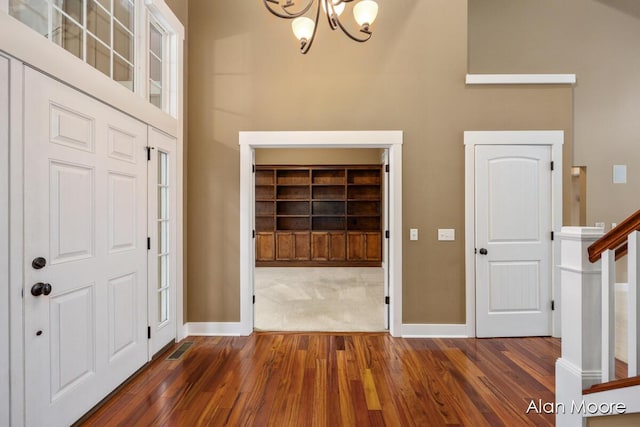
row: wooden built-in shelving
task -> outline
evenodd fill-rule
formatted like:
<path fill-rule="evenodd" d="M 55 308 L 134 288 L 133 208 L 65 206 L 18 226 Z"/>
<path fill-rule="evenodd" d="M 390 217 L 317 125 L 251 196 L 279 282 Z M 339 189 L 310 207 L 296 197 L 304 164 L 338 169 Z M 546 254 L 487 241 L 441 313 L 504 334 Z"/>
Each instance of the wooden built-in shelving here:
<path fill-rule="evenodd" d="M 288 265 L 380 265 L 381 260 L 382 228 L 382 170 L 380 165 L 343 165 L 339 166 L 257 166 L 255 176 L 256 265 L 272 265 L 280 263 Z"/>

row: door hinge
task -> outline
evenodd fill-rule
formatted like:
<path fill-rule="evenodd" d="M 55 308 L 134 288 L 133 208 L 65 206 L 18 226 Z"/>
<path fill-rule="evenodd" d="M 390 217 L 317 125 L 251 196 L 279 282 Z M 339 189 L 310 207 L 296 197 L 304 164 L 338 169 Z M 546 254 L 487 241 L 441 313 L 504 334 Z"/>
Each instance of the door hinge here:
<path fill-rule="evenodd" d="M 389 239 L 390 238 L 390 234 L 389 230 L 386 230 L 385 233 L 385 238 Z"/>
<path fill-rule="evenodd" d="M 151 250 L 151 238 L 149 237 L 147 237 L 147 250 Z"/>
<path fill-rule="evenodd" d="M 390 304 L 390 298 L 389 296 L 385 296 L 385 303 L 386 305 Z"/>
<path fill-rule="evenodd" d="M 551 161 L 550 164 L 550 168 L 552 172 L 554 169 L 554 161 Z"/>
<path fill-rule="evenodd" d="M 385 172 L 386 172 L 388 173 L 390 169 L 389 164 L 386 164 L 385 167 Z"/>
<path fill-rule="evenodd" d="M 554 238 L 554 231 L 551 231 L 551 239 L 553 242 Z"/>
<path fill-rule="evenodd" d="M 554 311 L 555 309 L 555 301 L 553 300 L 551 300 L 551 310 Z"/>
<path fill-rule="evenodd" d="M 146 148 L 147 154 L 147 160 L 150 161 L 151 159 L 151 150 L 155 148 L 154 147 L 148 146 L 144 147 Z"/>
<path fill-rule="evenodd" d="M 149 325 L 147 331 L 148 339 L 151 339 L 151 328 Z"/>
<path fill-rule="evenodd" d="M 254 230 L 252 230 L 252 237 L 255 238 L 256 236 L 256 231 Z"/>
<path fill-rule="evenodd" d="M 252 297 L 252 303 L 255 304 L 256 300 L 256 298 L 254 294 Z"/>
<path fill-rule="evenodd" d="M 252 172 L 255 173 L 256 169 L 256 167 L 254 163 L 252 166 Z"/>

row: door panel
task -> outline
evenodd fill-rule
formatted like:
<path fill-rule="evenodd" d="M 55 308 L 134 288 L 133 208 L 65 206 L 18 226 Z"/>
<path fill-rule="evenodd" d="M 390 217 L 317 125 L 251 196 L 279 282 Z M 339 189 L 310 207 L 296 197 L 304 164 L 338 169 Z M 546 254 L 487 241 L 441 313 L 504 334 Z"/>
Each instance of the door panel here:
<path fill-rule="evenodd" d="M 551 335 L 551 313 L 550 309 L 551 293 L 551 191 L 550 146 L 495 145 L 497 146 L 476 146 L 476 301 L 477 333 L 478 337 L 519 336 Z"/>
<path fill-rule="evenodd" d="M 147 361 L 146 252 L 146 161 L 145 150 L 147 129 L 145 125 L 31 69 L 25 68 L 24 111 L 25 169 L 25 344 L 27 425 L 69 425 L 103 398 Z M 52 290 L 49 295 L 32 296 L 30 287 L 37 282 L 50 283 Z M 45 257 L 48 265 L 39 270 L 32 268 L 31 259 Z"/>

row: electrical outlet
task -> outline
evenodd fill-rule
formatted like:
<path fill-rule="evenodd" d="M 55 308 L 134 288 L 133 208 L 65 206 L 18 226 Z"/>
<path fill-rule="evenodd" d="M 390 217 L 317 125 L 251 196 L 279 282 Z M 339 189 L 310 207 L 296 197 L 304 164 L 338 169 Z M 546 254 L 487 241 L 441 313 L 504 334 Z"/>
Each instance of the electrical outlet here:
<path fill-rule="evenodd" d="M 454 241 L 455 239 L 455 229 L 438 229 L 438 240 L 441 241 Z"/>
<path fill-rule="evenodd" d="M 416 228 L 411 228 L 410 231 L 410 240 L 414 240 L 412 241 L 418 240 L 418 229 Z"/>

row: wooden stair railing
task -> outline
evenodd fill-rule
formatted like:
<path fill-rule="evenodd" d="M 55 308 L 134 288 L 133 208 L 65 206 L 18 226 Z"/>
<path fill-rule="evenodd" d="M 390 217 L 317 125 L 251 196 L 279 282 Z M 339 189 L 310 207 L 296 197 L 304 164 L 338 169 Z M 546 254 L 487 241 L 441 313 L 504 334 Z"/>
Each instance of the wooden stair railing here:
<path fill-rule="evenodd" d="M 621 379 L 599 384 L 596 384 L 587 389 L 583 390 L 583 395 L 601 392 L 629 387 L 638 386 L 640 385 L 640 376 L 636 376 L 634 377 Z"/>
<path fill-rule="evenodd" d="M 595 242 L 588 248 L 589 259 L 591 263 L 598 261 L 605 250 L 615 250 L 615 259 L 618 260 L 627 254 L 627 237 L 634 231 L 640 231 L 640 209 L 608 232 Z"/>

